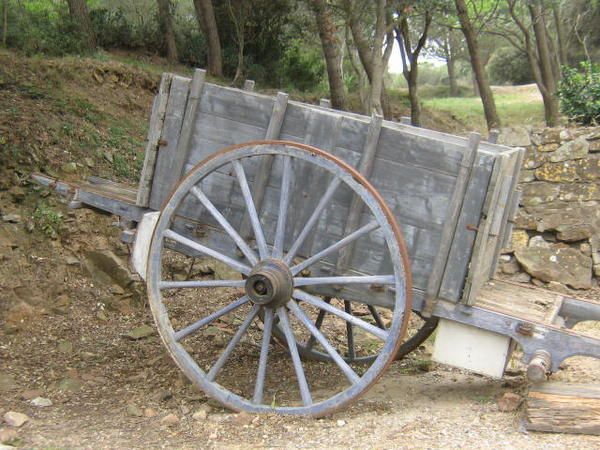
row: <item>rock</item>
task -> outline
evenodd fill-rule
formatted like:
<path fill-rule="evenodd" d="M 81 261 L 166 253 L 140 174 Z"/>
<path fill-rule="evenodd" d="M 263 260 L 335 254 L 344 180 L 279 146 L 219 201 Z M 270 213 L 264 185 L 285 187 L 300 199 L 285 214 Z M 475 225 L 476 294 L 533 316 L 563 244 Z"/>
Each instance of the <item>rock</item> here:
<path fill-rule="evenodd" d="M 70 162 L 62 165 L 61 164 L 60 170 L 65 173 L 72 174 L 76 172 L 77 170 L 77 164 L 74 162 Z"/>
<path fill-rule="evenodd" d="M 345 421 L 340 419 L 341 420 L 337 420 L 336 424 L 338 427 L 342 427 L 346 425 L 346 422 Z"/>
<path fill-rule="evenodd" d="M 541 138 L 541 143 L 543 144 L 556 143 L 560 142 L 560 129 L 556 128 L 546 128 L 542 131 Z"/>
<path fill-rule="evenodd" d="M 150 336 L 154 334 L 155 332 L 154 328 L 146 324 L 144 324 L 129 331 L 129 332 L 124 336 L 132 340 L 137 340 L 145 338 Z"/>
<path fill-rule="evenodd" d="M 499 411 L 504 412 L 512 412 L 517 410 L 521 404 L 523 399 L 520 395 L 510 392 L 508 392 L 503 394 L 501 398 L 498 401 L 498 407 Z"/>
<path fill-rule="evenodd" d="M 140 417 L 144 416 L 144 413 L 137 405 L 129 403 L 131 404 L 128 404 L 126 410 L 128 415 L 135 417 Z"/>
<path fill-rule="evenodd" d="M 126 263 L 109 250 L 99 250 L 97 251 L 90 251 L 86 253 L 82 267 L 85 273 L 86 273 L 99 283 L 105 284 L 110 286 L 116 284 L 124 288 L 130 285 L 134 280 L 132 275 L 127 267 Z"/>
<path fill-rule="evenodd" d="M 528 129 L 524 127 L 509 127 L 501 129 L 498 138 L 498 144 L 501 144 L 511 146 L 517 146 L 526 147 L 531 145 L 530 133 Z"/>
<path fill-rule="evenodd" d="M 31 390 L 26 390 L 21 393 L 20 397 L 24 400 L 25 400 L 29 401 L 34 399 L 43 395 L 43 391 L 36 389 L 29 389 Z"/>
<path fill-rule="evenodd" d="M 528 274 L 545 282 L 554 281 L 570 286 L 576 289 L 589 289 L 591 285 L 592 262 L 591 258 L 587 257 L 577 250 L 572 248 L 560 248 L 555 245 L 549 248 L 529 247 L 520 249 L 515 251 L 515 255 L 518 261 Z"/>
<path fill-rule="evenodd" d="M 236 271 L 223 263 L 219 261 L 214 261 L 213 268 L 214 276 L 215 280 L 242 280 L 242 274 Z"/>
<path fill-rule="evenodd" d="M 20 223 L 21 221 L 21 216 L 17 214 L 4 214 L 6 215 L 2 215 L 2 221 L 8 223 Z"/>
<path fill-rule="evenodd" d="M 577 174 L 582 180 L 593 181 L 600 179 L 600 155 L 597 154 L 581 160 L 575 162 L 576 166 Z"/>
<path fill-rule="evenodd" d="M 583 202 L 587 201 L 600 200 L 600 190 L 598 184 L 584 183 L 571 183 L 562 185 L 560 187 L 559 199 L 563 201 L 572 202 Z"/>
<path fill-rule="evenodd" d="M 9 189 L 9 193 L 15 203 L 21 203 L 25 198 L 26 194 L 24 189 L 19 186 L 14 186 Z"/>
<path fill-rule="evenodd" d="M 9 444 L 15 441 L 16 440 L 18 435 L 17 430 L 10 428 L 2 428 L 4 429 L 0 429 L 0 444 Z M 15 448 L 13 447 L 5 447 L 8 448 Z M 2 449 L 2 446 L 0 446 L 0 450 Z"/>
<path fill-rule="evenodd" d="M 530 283 L 531 281 L 531 276 L 524 272 L 520 272 L 510 277 L 509 280 L 516 283 Z"/>
<path fill-rule="evenodd" d="M 565 294 L 569 294 L 569 291 L 567 287 L 560 283 L 555 281 L 550 281 L 546 286 L 546 288 L 552 291 L 553 291 Z"/>
<path fill-rule="evenodd" d="M 160 389 L 154 394 L 153 398 L 158 401 L 164 402 L 169 400 L 173 398 L 173 395 L 169 390 L 165 389 Z"/>
<path fill-rule="evenodd" d="M 560 185 L 539 181 L 525 184 L 522 187 L 522 204 L 525 206 L 534 206 L 554 201 L 558 198 L 560 190 Z"/>
<path fill-rule="evenodd" d="M 518 229 L 513 231 L 511 236 L 510 247 L 515 251 L 521 248 L 527 247 L 529 240 L 529 234 L 524 230 L 520 230 Z"/>
<path fill-rule="evenodd" d="M 528 247 L 543 248 L 548 248 L 552 245 L 546 241 L 545 241 L 543 237 L 539 235 L 538 235 L 531 237 L 528 244 Z"/>
<path fill-rule="evenodd" d="M 197 410 L 199 411 L 195 411 L 192 416 L 192 419 L 199 421 L 202 421 L 207 419 L 208 415 L 207 411 L 203 410 Z"/>
<path fill-rule="evenodd" d="M 518 264 L 515 260 L 512 260 L 508 262 L 501 262 L 500 266 L 502 273 L 510 275 L 515 274 L 519 272 L 520 268 Z"/>
<path fill-rule="evenodd" d="M 585 138 L 581 137 L 580 138 L 566 143 L 562 145 L 554 152 L 550 155 L 549 160 L 552 162 L 560 162 L 564 161 L 571 160 L 581 159 L 586 157 L 588 153 L 589 143 Z"/>
<path fill-rule="evenodd" d="M 26 414 L 10 411 L 5 413 L 3 417 L 4 421 L 7 425 L 12 427 L 19 428 L 29 420 L 29 418 Z"/>
<path fill-rule="evenodd" d="M 94 163 L 93 159 L 89 157 L 85 157 L 87 158 L 84 158 L 84 161 L 88 168 L 93 168 L 95 164 Z"/>
<path fill-rule="evenodd" d="M 600 152 L 600 139 L 598 139 L 590 141 L 588 138 L 589 144 L 588 152 L 593 153 Z"/>
<path fill-rule="evenodd" d="M 565 227 L 563 230 L 558 232 L 556 236 L 560 241 L 571 242 L 579 241 L 585 239 L 589 238 L 595 233 L 591 224 L 583 223 L 585 224 L 576 224 L 569 226 Z M 558 228 L 562 228 L 562 226 Z"/>
<path fill-rule="evenodd" d="M 37 397 L 33 399 L 29 402 L 34 406 L 39 407 L 49 407 L 53 405 L 52 401 L 50 399 L 42 397 Z"/>
<path fill-rule="evenodd" d="M 593 267 L 593 273 L 595 277 L 600 277 L 600 264 L 595 264 Z"/>
<path fill-rule="evenodd" d="M 536 169 L 542 165 L 547 161 L 547 155 L 543 153 L 538 151 L 533 147 L 528 147 L 525 154 L 524 160 L 521 166 L 525 169 Z"/>
<path fill-rule="evenodd" d="M 80 263 L 79 259 L 77 257 L 73 256 L 67 256 L 65 259 L 65 263 L 68 265 L 72 266 L 79 265 Z"/>
<path fill-rule="evenodd" d="M 231 420 L 233 424 L 240 426 L 244 426 L 249 425 L 252 423 L 253 417 L 252 415 L 246 412 L 239 412 L 241 413 L 234 414 Z"/>
<path fill-rule="evenodd" d="M 72 342 L 68 341 L 62 341 L 58 344 L 57 348 L 59 352 L 66 354 L 71 353 L 73 350 L 73 346 Z"/>
<path fill-rule="evenodd" d="M 7 373 L 4 373 L 0 372 L 0 392 L 9 392 L 19 387 L 16 381 L 13 376 Z"/>
<path fill-rule="evenodd" d="M 524 169 L 520 171 L 519 178 L 519 183 L 527 183 L 531 182 L 535 180 L 535 170 L 528 170 Z"/>
<path fill-rule="evenodd" d="M 107 151 L 103 153 L 103 156 L 105 160 L 112 164 L 114 163 L 114 158 L 112 153 Z"/>
<path fill-rule="evenodd" d="M 155 410 L 152 408 L 145 408 L 143 412 L 144 417 L 149 417 L 147 418 L 155 417 L 157 414 L 156 410 Z"/>
<path fill-rule="evenodd" d="M 172 413 L 167 415 L 161 419 L 161 423 L 162 423 L 168 426 L 172 426 L 177 425 L 180 421 L 179 417 Z"/>
<path fill-rule="evenodd" d="M 69 377 L 64 379 L 60 382 L 58 386 L 59 390 L 73 393 L 77 392 L 83 387 L 83 383 L 79 380 L 72 378 Z"/>
<path fill-rule="evenodd" d="M 558 163 L 547 163 L 535 170 L 535 176 L 538 180 L 558 183 L 559 182 L 573 182 L 579 178 L 578 169 L 578 165 L 571 161 L 566 161 Z"/>

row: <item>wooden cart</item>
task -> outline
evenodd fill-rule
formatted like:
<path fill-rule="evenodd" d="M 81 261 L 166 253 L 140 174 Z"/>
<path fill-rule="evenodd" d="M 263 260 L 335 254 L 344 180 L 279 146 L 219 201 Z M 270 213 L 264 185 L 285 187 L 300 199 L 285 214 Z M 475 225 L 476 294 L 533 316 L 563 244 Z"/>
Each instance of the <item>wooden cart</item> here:
<path fill-rule="evenodd" d="M 292 101 L 283 92 L 274 97 L 206 83 L 204 71 L 197 70 L 191 79 L 165 73 L 154 102 L 142 176 L 137 190 L 95 177 L 77 187 L 35 173 L 35 180 L 72 197 L 74 206 L 84 204 L 117 214 L 132 225 L 123 235 L 125 241 L 134 242 L 133 265 L 147 282 L 150 304 L 160 335 L 174 360 L 192 382 L 232 410 L 317 415 L 327 414 L 367 391 L 395 358 L 413 350 L 438 327 L 433 356 L 435 360 L 500 378 L 516 343 L 522 348 L 530 379 L 538 381 L 557 369 L 563 359 L 576 355 L 600 357 L 600 341 L 570 330 L 580 320 L 600 320 L 600 306 L 547 291 L 523 287 L 492 279 L 501 249 L 507 245 L 519 197 L 516 186 L 524 150 L 484 142 L 474 133 L 468 139 L 382 120 Z M 183 257 L 212 257 L 232 274 L 224 277 L 175 276 L 172 267 Z M 407 331 L 411 314 L 422 320 Z M 226 340 L 213 338 L 223 330 Z M 292 378 L 294 389 L 284 389 Z"/>

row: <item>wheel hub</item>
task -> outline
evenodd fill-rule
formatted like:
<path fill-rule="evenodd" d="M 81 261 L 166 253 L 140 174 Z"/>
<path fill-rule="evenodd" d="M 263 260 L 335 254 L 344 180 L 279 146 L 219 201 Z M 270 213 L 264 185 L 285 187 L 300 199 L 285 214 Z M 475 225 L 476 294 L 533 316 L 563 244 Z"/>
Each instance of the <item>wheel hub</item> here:
<path fill-rule="evenodd" d="M 293 288 L 293 276 L 286 264 L 279 260 L 271 259 L 266 259 L 258 263 L 250 273 L 246 281 L 245 290 L 247 295 L 253 303 L 264 306 L 275 308 L 283 305 L 291 299 Z"/>

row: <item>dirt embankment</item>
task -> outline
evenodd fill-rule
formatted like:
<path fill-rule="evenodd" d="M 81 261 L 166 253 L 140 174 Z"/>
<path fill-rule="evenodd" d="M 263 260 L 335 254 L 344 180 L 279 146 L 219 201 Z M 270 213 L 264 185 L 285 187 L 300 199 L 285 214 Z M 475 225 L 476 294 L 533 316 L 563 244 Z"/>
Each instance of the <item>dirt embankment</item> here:
<path fill-rule="evenodd" d="M 117 261 L 126 259 L 130 250 L 120 243 L 114 217 L 86 209 L 70 210 L 56 196 L 27 182 L 31 170 L 41 170 L 68 178 L 81 178 L 91 173 L 124 181 L 135 179 L 135 165 L 143 148 L 146 120 L 158 77 L 117 64 L 73 59 L 48 61 L 22 58 L 0 51 L 0 371 L 0 417 L 11 411 L 28 415 L 28 421 L 18 428 L 0 424 L 0 439 L 22 448 L 227 448 L 258 447 L 281 448 L 599 448 L 599 438 L 525 433 L 520 426 L 520 412 L 500 412 L 496 400 L 506 392 L 523 393 L 526 387 L 521 367 L 513 364 L 510 377 L 500 382 L 429 363 L 430 343 L 405 360 L 394 364 L 386 376 L 364 397 L 348 409 L 319 420 L 233 414 L 220 408 L 186 382 L 167 356 L 153 326 L 141 283 L 123 278 L 107 278 L 98 273 L 98 267 L 115 261 L 110 273 L 125 273 Z M 597 382 L 598 365 L 587 361 L 575 361 L 558 377 Z"/>

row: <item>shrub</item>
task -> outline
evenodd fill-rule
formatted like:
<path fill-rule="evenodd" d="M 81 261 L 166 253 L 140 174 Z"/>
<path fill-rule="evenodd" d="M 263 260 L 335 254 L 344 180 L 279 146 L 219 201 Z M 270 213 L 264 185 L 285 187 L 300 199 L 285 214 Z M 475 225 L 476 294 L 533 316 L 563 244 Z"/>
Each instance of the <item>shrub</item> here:
<path fill-rule="evenodd" d="M 487 68 L 492 83 L 497 84 L 525 84 L 533 82 L 533 78 L 528 60 L 523 53 L 511 47 L 505 47 L 496 50 L 490 59 Z"/>
<path fill-rule="evenodd" d="M 587 62 L 580 63 L 580 71 L 572 67 L 563 67 L 563 77 L 559 84 L 558 95 L 560 99 L 561 111 L 572 121 L 585 125 L 596 124 L 600 123 L 600 65 Z"/>

